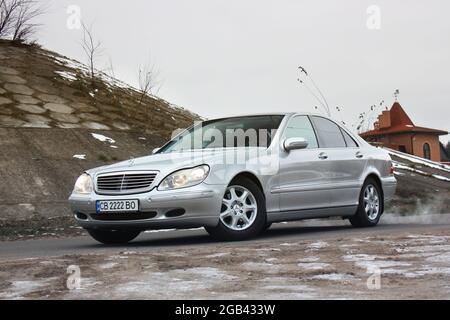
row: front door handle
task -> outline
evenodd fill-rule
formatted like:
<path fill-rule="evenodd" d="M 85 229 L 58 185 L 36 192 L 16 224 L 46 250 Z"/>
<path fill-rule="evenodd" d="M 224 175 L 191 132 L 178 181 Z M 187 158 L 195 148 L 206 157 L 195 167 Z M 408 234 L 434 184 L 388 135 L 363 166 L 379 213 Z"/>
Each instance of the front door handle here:
<path fill-rule="evenodd" d="M 364 157 L 364 155 L 360 152 L 358 151 L 355 156 L 357 157 L 355 158 L 359 158 L 359 159 Z"/>
<path fill-rule="evenodd" d="M 328 159 L 328 155 L 324 152 L 321 152 L 318 157 L 323 160 Z"/>

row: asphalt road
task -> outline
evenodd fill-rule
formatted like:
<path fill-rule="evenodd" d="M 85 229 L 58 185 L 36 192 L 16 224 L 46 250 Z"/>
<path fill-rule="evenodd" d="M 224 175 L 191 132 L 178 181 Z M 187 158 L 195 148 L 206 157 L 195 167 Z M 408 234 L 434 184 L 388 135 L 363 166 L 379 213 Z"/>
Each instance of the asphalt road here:
<path fill-rule="evenodd" d="M 194 246 L 216 246 L 220 243 L 211 240 L 203 229 L 192 229 L 188 230 L 175 230 L 143 233 L 136 239 L 127 245 L 113 246 L 101 245 L 88 236 L 69 238 L 52 238 L 20 241 L 0 242 L 0 261 L 40 257 L 47 257 L 76 254 L 80 255 L 89 254 L 112 253 L 127 250 L 138 252 L 150 252 L 157 249 L 168 248 L 173 249 Z M 351 238 L 363 235 L 364 236 L 390 234 L 407 231 L 416 232 L 428 231 L 450 227 L 450 214 L 448 215 L 435 215 L 431 220 L 429 215 L 426 219 L 403 219 L 395 218 L 387 219 L 375 228 L 363 229 L 356 229 L 351 227 L 348 222 L 339 220 L 283 223 L 274 225 L 262 235 L 256 239 L 234 243 L 235 246 L 245 246 L 256 242 L 261 243 L 297 241 L 301 239 L 310 239 Z"/>

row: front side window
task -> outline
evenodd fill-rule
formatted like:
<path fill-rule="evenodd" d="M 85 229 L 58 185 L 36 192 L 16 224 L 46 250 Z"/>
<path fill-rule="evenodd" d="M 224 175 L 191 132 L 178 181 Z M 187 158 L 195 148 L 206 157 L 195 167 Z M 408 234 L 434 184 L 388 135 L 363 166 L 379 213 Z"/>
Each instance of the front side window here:
<path fill-rule="evenodd" d="M 166 153 L 175 152 L 198 149 L 226 148 L 235 147 L 263 147 L 267 148 L 270 144 L 284 116 L 285 115 L 266 115 L 262 116 L 257 116 L 237 117 L 205 121 L 198 125 L 194 126 L 166 144 L 158 153 Z"/>
<path fill-rule="evenodd" d="M 346 148 L 346 143 L 340 129 L 338 125 L 331 121 L 325 118 L 314 116 L 313 115 L 312 120 L 313 120 L 318 137 L 320 148 Z"/>
<path fill-rule="evenodd" d="M 303 138 L 307 140 L 308 144 L 307 148 L 312 149 L 318 147 L 317 139 L 314 130 L 310 121 L 307 116 L 294 116 L 289 122 L 285 130 L 284 138 Z"/>

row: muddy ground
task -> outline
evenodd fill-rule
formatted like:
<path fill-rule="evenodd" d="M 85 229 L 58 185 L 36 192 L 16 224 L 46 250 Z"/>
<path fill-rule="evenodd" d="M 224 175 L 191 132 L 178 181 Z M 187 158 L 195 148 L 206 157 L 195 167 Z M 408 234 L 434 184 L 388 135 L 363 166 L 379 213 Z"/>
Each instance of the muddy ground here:
<path fill-rule="evenodd" d="M 315 229 L 286 236 L 274 236 L 277 231 L 265 238 L 243 243 L 211 243 L 175 246 L 157 246 L 150 241 L 126 248 L 110 248 L 105 251 L 98 250 L 94 247 L 89 253 L 71 254 L 53 257 L 23 258 L 0 258 L 0 298 L 5 299 L 218 299 L 410 299 L 450 299 L 450 227 L 446 224 L 417 226 L 399 225 L 386 230 L 380 227 L 380 232 L 374 231 L 347 229 Z M 76 281 L 77 275 L 67 273 L 69 266 L 76 266 L 69 270 L 80 270 L 79 288 Z"/>

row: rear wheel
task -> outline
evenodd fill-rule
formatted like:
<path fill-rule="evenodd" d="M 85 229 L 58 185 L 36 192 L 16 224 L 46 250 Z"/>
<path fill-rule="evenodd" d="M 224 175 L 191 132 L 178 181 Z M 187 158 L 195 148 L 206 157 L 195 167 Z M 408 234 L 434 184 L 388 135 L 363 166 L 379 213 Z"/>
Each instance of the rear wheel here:
<path fill-rule="evenodd" d="M 136 238 L 140 233 L 140 231 L 134 230 L 111 230 L 91 229 L 86 230 L 91 236 L 93 238 L 99 242 L 106 244 L 124 244 Z"/>
<path fill-rule="evenodd" d="M 365 182 L 361 191 L 357 213 L 349 219 L 352 225 L 356 227 L 372 227 L 377 225 L 381 216 L 383 212 L 384 206 L 381 190 L 378 183 L 374 179 L 370 178 Z"/>
<path fill-rule="evenodd" d="M 216 227 L 205 227 L 208 233 L 215 238 L 222 240 L 228 240 L 232 241 L 239 240 L 244 240 L 258 235 L 266 227 L 266 212 L 264 196 L 258 186 L 251 180 L 245 177 L 240 177 L 232 181 L 226 190 L 222 202 L 219 223 Z"/>

